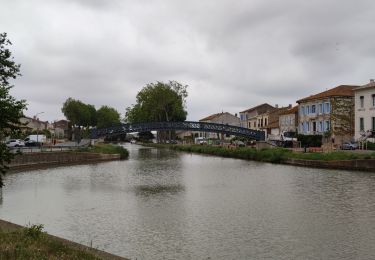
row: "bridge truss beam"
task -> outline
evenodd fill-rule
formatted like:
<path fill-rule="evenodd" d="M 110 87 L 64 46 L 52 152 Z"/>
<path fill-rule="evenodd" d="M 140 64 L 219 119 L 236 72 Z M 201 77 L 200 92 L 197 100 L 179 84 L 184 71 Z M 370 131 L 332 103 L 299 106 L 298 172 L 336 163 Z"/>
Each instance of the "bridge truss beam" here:
<path fill-rule="evenodd" d="M 181 122 L 153 122 L 145 123 L 123 124 L 118 125 L 107 128 L 97 129 L 91 129 L 91 138 L 96 139 L 94 138 L 116 135 L 126 133 L 138 132 L 155 131 L 167 131 L 180 130 L 189 131 L 206 132 L 210 132 L 226 134 L 249 138 L 260 141 L 265 139 L 265 132 L 241 127 L 229 125 L 212 123 L 201 122 L 187 121 Z"/>

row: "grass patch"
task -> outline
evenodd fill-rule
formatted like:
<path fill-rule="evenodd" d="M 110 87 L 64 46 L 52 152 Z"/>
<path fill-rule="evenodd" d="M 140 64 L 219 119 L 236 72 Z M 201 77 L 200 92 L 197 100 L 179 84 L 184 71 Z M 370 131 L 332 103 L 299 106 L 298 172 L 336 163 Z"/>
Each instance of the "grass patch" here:
<path fill-rule="evenodd" d="M 97 144 L 91 147 L 81 149 L 80 151 L 85 152 L 99 153 L 108 154 L 120 154 L 120 159 L 126 159 L 129 157 L 129 153 L 127 149 L 121 146 L 109 144 Z"/>
<path fill-rule="evenodd" d="M 43 226 L 41 225 L 32 225 L 31 227 L 25 228 L 10 232 L 0 229 L 0 259 L 101 259 L 89 252 L 80 250 L 64 244 L 48 236 L 46 233 L 42 232 Z"/>
<path fill-rule="evenodd" d="M 281 163 L 290 158 L 309 160 L 321 160 L 325 161 L 342 160 L 367 159 L 375 159 L 375 153 L 368 153 L 364 154 L 358 153 L 340 151 L 327 153 L 301 153 L 293 152 L 287 149 L 279 148 L 257 150 L 254 148 L 246 147 L 234 148 L 230 148 L 218 146 L 200 145 L 178 145 L 156 144 L 146 144 L 149 146 L 160 148 L 167 148 L 179 151 L 207 154 L 225 157 L 244 159 L 252 160 L 275 163 Z"/>

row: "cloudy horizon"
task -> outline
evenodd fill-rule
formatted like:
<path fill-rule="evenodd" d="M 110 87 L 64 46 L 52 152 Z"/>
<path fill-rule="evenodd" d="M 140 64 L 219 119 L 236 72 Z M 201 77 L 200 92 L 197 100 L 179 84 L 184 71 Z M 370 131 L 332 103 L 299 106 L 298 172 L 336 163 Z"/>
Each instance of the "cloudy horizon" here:
<path fill-rule="evenodd" d="M 342 84 L 364 85 L 375 76 L 373 53 L 375 49 L 374 12 L 375 2 L 367 0 L 347 2 L 336 0 L 299 1 L 293 0 L 278 1 L 248 0 L 231 1 L 227 0 L 186 1 L 166 0 L 145 1 L 115 0 L 108 1 L 70 0 L 32 1 L 10 0 L 0 0 L 1 13 L 0 20 L 0 32 L 6 32 L 13 45 L 11 49 L 16 62 L 21 64 L 22 77 L 17 79 L 11 93 L 19 99 L 26 99 L 29 105 L 26 114 L 32 116 L 43 111 L 39 119 L 52 121 L 63 118 L 61 108 L 64 101 L 71 97 L 96 106 L 107 105 L 114 107 L 123 115 L 126 107 L 134 105 L 137 92 L 148 83 L 173 80 L 188 85 L 187 107 L 189 120 L 197 120 L 211 114 L 224 111 L 234 114 L 262 103 L 283 106 L 294 104 L 296 100 Z"/>

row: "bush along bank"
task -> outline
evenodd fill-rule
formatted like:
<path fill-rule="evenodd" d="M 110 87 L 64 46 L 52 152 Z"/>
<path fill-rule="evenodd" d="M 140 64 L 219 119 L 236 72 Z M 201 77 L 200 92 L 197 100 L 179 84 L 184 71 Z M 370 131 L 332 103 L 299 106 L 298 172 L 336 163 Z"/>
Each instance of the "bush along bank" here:
<path fill-rule="evenodd" d="M 97 144 L 91 147 L 85 148 L 84 148 L 79 151 L 83 152 L 100 153 L 107 154 L 120 154 L 120 159 L 126 159 L 129 157 L 129 153 L 127 149 L 121 146 L 109 144 Z"/>
<path fill-rule="evenodd" d="M 321 167 L 342 169 L 342 162 L 352 161 L 348 164 L 353 166 L 344 166 L 349 169 L 367 170 L 374 171 L 375 169 L 375 152 L 371 153 L 361 154 L 357 153 L 340 151 L 327 153 L 301 153 L 293 152 L 287 149 L 279 148 L 257 150 L 254 148 L 245 147 L 231 148 L 219 146 L 197 145 L 175 145 L 153 144 L 146 144 L 149 146 L 160 148 L 167 148 L 180 151 L 213 155 L 234 158 L 251 160 L 274 163 L 281 163 L 298 165 L 316 167 L 320 167 L 318 162 L 322 162 Z M 312 161 L 316 163 L 309 164 L 308 161 Z"/>

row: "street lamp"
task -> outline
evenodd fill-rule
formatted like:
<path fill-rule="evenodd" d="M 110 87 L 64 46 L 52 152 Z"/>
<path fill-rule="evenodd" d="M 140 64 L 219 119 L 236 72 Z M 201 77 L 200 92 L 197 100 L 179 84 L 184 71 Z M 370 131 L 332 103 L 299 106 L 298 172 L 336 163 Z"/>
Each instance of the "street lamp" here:
<path fill-rule="evenodd" d="M 45 112 L 40 112 L 36 114 L 35 113 L 34 117 L 37 121 L 38 120 L 37 117 L 39 115 Z M 39 127 L 39 123 L 37 126 L 37 143 L 40 143 L 38 141 Z"/>

